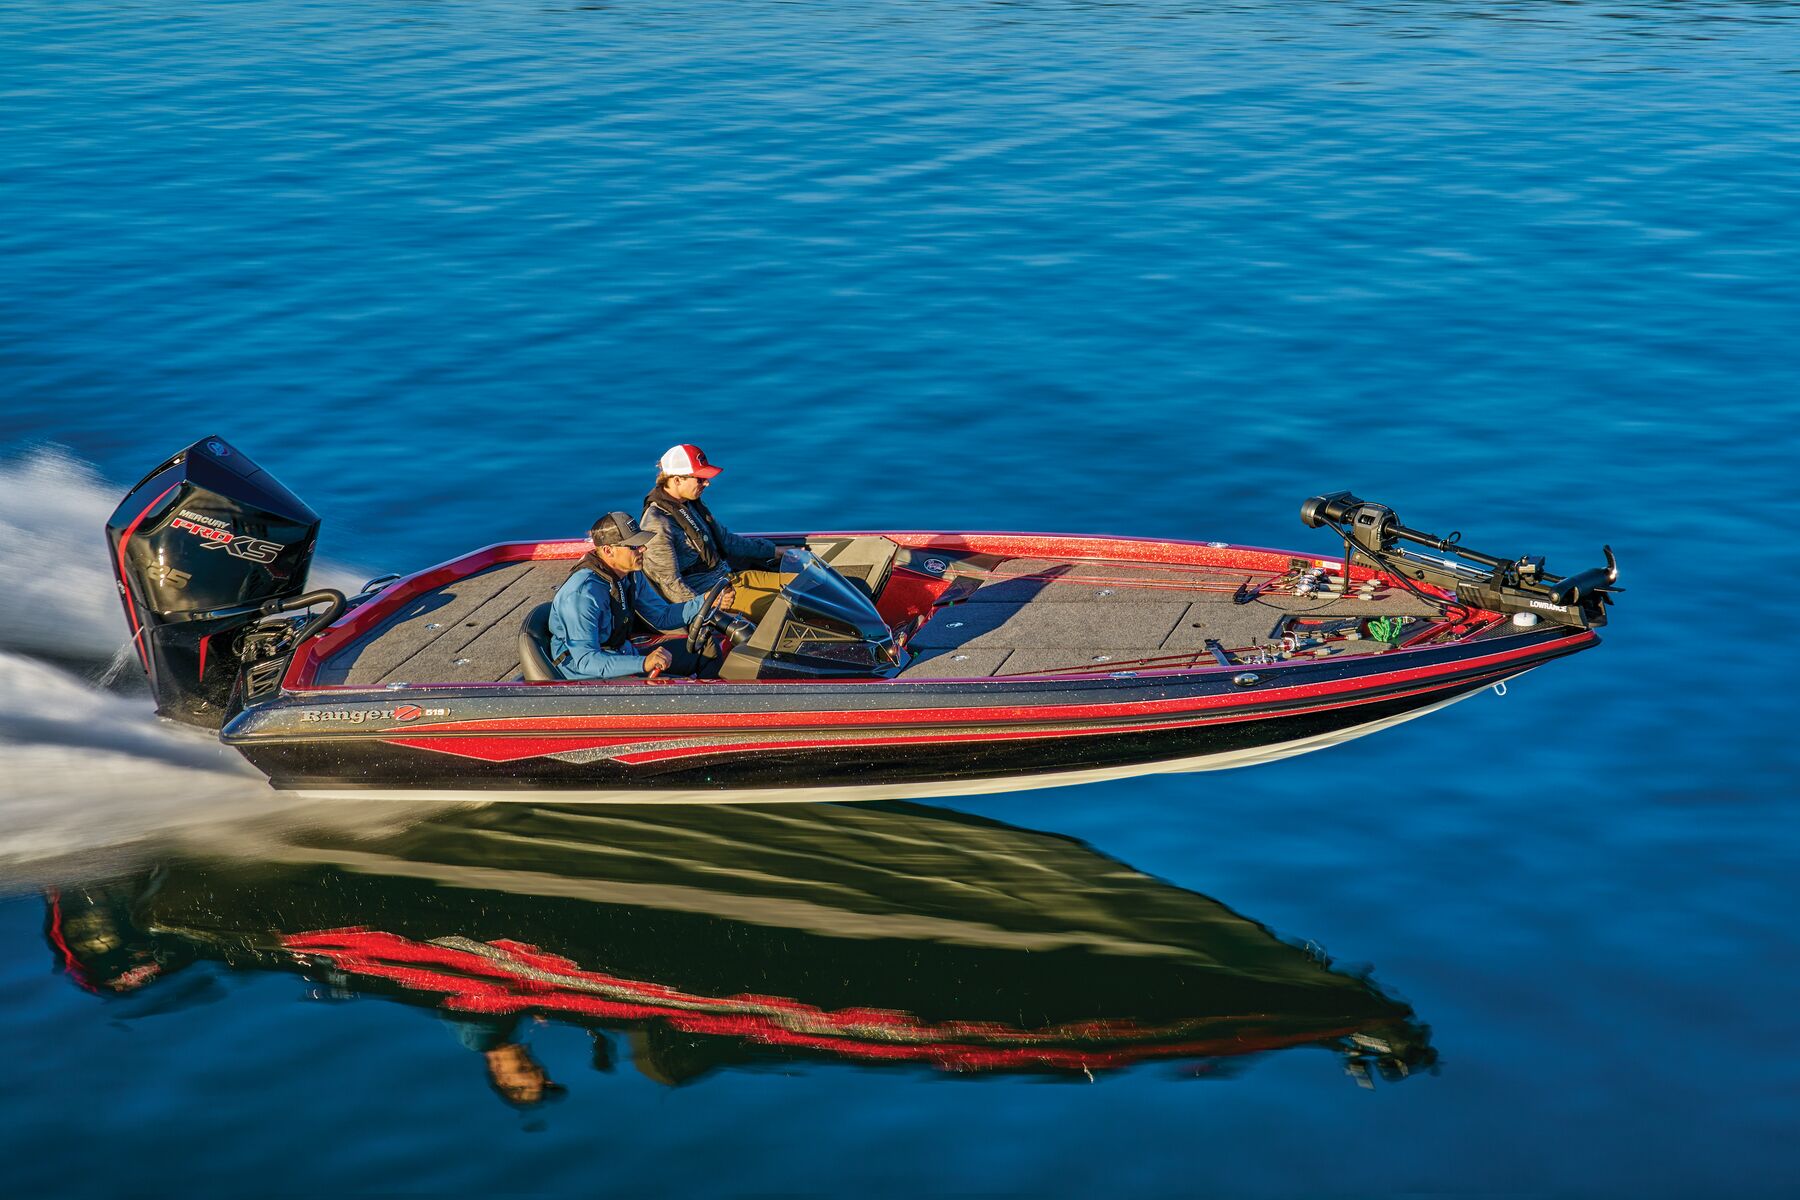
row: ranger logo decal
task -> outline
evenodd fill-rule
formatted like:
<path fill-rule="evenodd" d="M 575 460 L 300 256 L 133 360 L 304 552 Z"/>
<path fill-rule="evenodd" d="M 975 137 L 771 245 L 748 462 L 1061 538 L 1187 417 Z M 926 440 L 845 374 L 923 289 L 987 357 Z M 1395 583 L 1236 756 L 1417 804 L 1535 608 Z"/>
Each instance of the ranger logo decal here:
<path fill-rule="evenodd" d="M 339 722 L 358 725 L 374 721 L 388 720 L 411 721 L 423 717 L 441 717 L 450 715 L 448 708 L 426 708 L 410 703 L 386 709 L 376 708 L 336 710 L 310 710 L 300 713 L 300 721 L 308 723 Z"/>

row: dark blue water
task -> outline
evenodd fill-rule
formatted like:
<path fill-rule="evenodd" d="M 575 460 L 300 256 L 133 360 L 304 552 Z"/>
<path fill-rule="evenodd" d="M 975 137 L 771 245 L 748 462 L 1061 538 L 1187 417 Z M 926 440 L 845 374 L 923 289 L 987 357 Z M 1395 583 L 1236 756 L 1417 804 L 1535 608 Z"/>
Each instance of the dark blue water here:
<path fill-rule="evenodd" d="M 0 1093 L 0 1178 L 21 1194 L 381 1192 L 1780 1195 L 1800 1190 L 1796 770 L 1787 688 L 1800 364 L 1800 5 L 1769 3 L 521 3 L 198 3 L 132 6 L 24 1 L 1 13 L 0 576 L 5 595 L 0 722 L 0 993 L 12 1086 Z M 1577 570 L 1613 544 L 1628 587 L 1600 649 L 1355 746 L 1248 770 L 947 801 L 942 808 L 1092 847 L 1058 895 L 1134 868 L 1178 908 L 1201 896 L 1286 941 L 1314 946 L 1427 1026 L 1437 1065 L 1364 1089 L 1329 1046 L 1169 1057 L 1117 1069 L 990 1074 L 820 1054 L 715 1062 L 672 1087 L 639 1036 L 560 1017 L 510 1032 L 568 1093 L 516 1109 L 489 1088 L 482 1050 L 415 999 L 222 950 L 124 998 L 81 991 L 45 937 L 46 898 L 191 888 L 241 944 L 275 928 L 241 883 L 323 827 L 351 847 L 389 818 L 284 806 L 206 747 L 153 725 L 142 698 L 95 685 L 124 637 L 98 533 L 116 495 L 165 455 L 209 432 L 229 436 L 327 517 L 321 554 L 353 574 L 408 570 L 502 538 L 570 535 L 641 495 L 665 446 L 696 441 L 728 471 L 708 499 L 737 528 L 1020 528 L 1211 538 L 1328 552 L 1294 517 L 1305 495 L 1346 486 L 1395 506 L 1407 523 Z M 954 1006 L 969 999 L 920 935 L 870 969 Z M 665 945 L 696 973 L 722 953 L 670 926 Z"/>

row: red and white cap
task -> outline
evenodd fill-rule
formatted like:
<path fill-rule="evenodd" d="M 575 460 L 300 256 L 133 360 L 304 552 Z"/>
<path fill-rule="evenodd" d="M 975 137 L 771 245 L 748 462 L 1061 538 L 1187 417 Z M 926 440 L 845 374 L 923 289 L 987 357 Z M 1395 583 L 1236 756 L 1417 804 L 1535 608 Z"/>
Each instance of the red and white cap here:
<path fill-rule="evenodd" d="M 699 447 L 689 444 L 681 444 L 671 448 L 660 458 L 659 467 L 662 474 L 672 476 L 696 476 L 703 479 L 711 479 L 720 473 L 722 469 L 709 463 Z"/>

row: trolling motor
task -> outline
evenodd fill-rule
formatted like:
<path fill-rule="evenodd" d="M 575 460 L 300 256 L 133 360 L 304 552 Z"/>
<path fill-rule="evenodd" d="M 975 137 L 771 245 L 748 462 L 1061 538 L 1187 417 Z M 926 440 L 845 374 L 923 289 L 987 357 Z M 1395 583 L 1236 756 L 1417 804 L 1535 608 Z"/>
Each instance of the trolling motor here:
<path fill-rule="evenodd" d="M 1564 577 L 1546 574 L 1542 555 L 1506 559 L 1467 549 L 1460 544 L 1458 533 L 1443 539 L 1402 526 L 1391 508 L 1363 501 L 1346 490 L 1314 496 L 1301 505 L 1301 519 L 1309 528 L 1330 527 L 1345 539 L 1346 571 L 1358 556 L 1390 574 L 1450 590 L 1460 603 L 1495 613 L 1530 613 L 1555 624 L 1586 628 L 1604 625 L 1618 578 L 1618 565 L 1609 545 L 1602 548 L 1607 564 Z M 1432 557 L 1401 547 L 1402 541 L 1453 555 L 1454 559 Z"/>

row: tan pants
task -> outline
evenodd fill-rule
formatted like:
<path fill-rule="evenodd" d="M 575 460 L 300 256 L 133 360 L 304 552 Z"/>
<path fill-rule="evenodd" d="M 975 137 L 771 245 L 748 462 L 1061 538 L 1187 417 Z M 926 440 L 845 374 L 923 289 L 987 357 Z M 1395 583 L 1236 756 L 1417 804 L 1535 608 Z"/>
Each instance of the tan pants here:
<path fill-rule="evenodd" d="M 734 573 L 731 581 L 736 596 L 729 610 L 747 615 L 751 620 L 759 622 L 766 611 L 778 594 L 784 577 L 777 571 L 757 569 Z"/>

